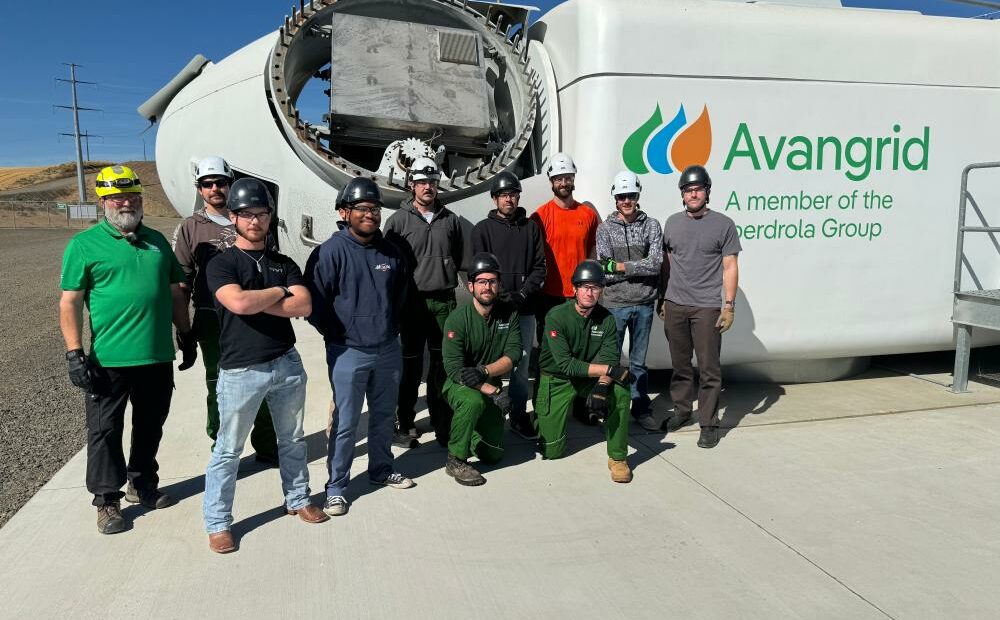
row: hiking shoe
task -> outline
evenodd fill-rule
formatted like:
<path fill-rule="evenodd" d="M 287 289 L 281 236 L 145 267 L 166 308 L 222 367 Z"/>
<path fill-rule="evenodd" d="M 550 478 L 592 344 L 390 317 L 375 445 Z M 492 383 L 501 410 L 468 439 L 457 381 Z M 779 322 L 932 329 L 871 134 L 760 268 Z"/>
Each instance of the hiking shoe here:
<path fill-rule="evenodd" d="M 701 430 L 697 445 L 702 448 L 712 448 L 719 444 L 719 427 L 702 427 Z"/>
<path fill-rule="evenodd" d="M 416 483 L 410 479 L 397 472 L 392 472 L 388 477 L 382 480 L 378 480 L 370 479 L 371 484 L 376 484 L 383 485 L 397 489 L 408 489 L 416 486 Z"/>
<path fill-rule="evenodd" d="M 479 486 L 486 483 L 486 479 L 472 465 L 449 454 L 446 463 L 446 474 L 454 478 L 459 484 L 466 486 Z"/>
<path fill-rule="evenodd" d="M 617 483 L 630 483 L 633 477 L 632 472 L 628 465 L 627 460 L 617 460 L 609 458 L 608 463 L 609 470 L 611 471 L 611 479 Z"/>
<path fill-rule="evenodd" d="M 693 413 L 681 414 L 677 414 L 675 413 L 664 421 L 661 426 L 661 430 L 668 432 L 674 432 L 685 426 L 690 425 L 693 421 Z"/>
<path fill-rule="evenodd" d="M 392 438 L 392 445 L 403 448 L 411 449 L 419 446 L 419 441 L 408 432 L 397 430 L 394 431 Z"/>
<path fill-rule="evenodd" d="M 120 505 L 118 501 L 103 505 L 97 508 L 97 528 L 100 534 L 113 534 L 121 532 L 126 529 L 126 524 L 120 510 Z"/>
<path fill-rule="evenodd" d="M 341 516 L 347 514 L 349 505 L 345 498 L 342 496 L 331 496 L 326 499 L 323 510 L 328 516 Z"/>
<path fill-rule="evenodd" d="M 658 432 L 662 430 L 662 425 L 656 422 L 655 418 L 651 413 L 638 418 L 636 421 L 640 427 L 647 431 L 654 432 Z"/>
<path fill-rule="evenodd" d="M 538 437 L 538 433 L 534 426 L 528 418 L 526 416 L 522 417 L 512 417 L 510 420 L 510 426 L 511 430 L 521 437 L 528 440 L 536 440 Z"/>
<path fill-rule="evenodd" d="M 126 501 L 133 504 L 140 503 L 145 507 L 151 509 L 160 509 L 172 506 L 175 502 L 170 496 L 157 489 L 149 489 L 137 490 L 130 481 L 126 489 L 125 496 Z"/>

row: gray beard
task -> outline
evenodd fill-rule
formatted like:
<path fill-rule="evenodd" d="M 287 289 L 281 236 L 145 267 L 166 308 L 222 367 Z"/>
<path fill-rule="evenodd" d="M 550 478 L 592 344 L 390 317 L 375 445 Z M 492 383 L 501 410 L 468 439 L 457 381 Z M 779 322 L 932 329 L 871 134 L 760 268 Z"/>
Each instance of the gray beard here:
<path fill-rule="evenodd" d="M 134 232 L 137 228 L 143 217 L 143 211 L 142 207 L 137 208 L 135 214 L 128 214 L 122 213 L 111 207 L 105 207 L 105 218 L 110 224 L 120 231 L 125 232 Z"/>

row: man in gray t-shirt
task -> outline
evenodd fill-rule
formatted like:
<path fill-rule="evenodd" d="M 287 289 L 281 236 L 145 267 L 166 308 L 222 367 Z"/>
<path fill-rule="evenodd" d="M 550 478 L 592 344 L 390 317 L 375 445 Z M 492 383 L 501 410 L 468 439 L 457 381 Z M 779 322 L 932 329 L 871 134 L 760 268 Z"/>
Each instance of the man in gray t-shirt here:
<path fill-rule="evenodd" d="M 657 306 L 658 315 L 663 319 L 673 366 L 670 393 L 675 407 L 673 415 L 663 424 L 666 431 L 674 431 L 689 423 L 693 416 L 694 384 L 692 354 L 697 355 L 699 370 L 698 417 L 701 428 L 698 446 L 710 449 L 719 443 L 718 401 L 721 390 L 721 335 L 732 326 L 738 281 L 737 255 L 742 250 L 733 220 L 707 208 L 712 182 L 703 166 L 690 166 L 680 175 L 679 186 L 685 210 L 669 217 L 664 225 L 663 244 L 667 260 L 663 262 L 663 275 L 666 279 L 665 291 Z"/>

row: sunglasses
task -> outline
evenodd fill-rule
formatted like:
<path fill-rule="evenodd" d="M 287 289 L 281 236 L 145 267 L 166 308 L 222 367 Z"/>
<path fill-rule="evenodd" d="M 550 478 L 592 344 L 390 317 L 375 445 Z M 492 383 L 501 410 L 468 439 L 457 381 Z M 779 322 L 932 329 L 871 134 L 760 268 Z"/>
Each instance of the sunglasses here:
<path fill-rule="evenodd" d="M 199 187 L 207 189 L 214 187 L 222 188 L 230 186 L 230 181 L 227 179 L 207 179 L 199 182 Z"/>
<path fill-rule="evenodd" d="M 616 194 L 615 198 L 617 201 L 634 200 L 638 200 L 639 196 L 639 193 L 633 193 Z"/>

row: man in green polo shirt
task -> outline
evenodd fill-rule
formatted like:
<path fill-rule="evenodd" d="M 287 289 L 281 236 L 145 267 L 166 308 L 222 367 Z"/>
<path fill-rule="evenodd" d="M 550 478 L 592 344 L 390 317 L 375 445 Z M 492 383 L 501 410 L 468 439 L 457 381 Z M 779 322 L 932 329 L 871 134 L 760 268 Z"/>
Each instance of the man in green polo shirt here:
<path fill-rule="evenodd" d="M 604 287 L 603 267 L 594 260 L 585 260 L 577 266 L 572 276 L 573 298 L 552 309 L 546 316 L 539 360 L 540 376 L 535 408 L 539 430 L 539 442 L 543 458 L 554 459 L 563 457 L 566 447 L 566 422 L 576 397 L 586 397 L 587 407 L 593 416 L 605 419 L 607 442 L 608 464 L 613 482 L 628 483 L 633 477 L 626 460 L 629 420 L 630 392 L 627 386 L 632 380 L 628 368 L 621 366 L 616 323 L 609 311 L 598 303 Z"/>
<path fill-rule="evenodd" d="M 196 354 L 196 341 L 191 337 L 185 299 L 179 285 L 185 277 L 164 235 L 142 225 L 142 185 L 133 171 L 124 165 L 104 168 L 96 179 L 96 191 L 106 218 L 94 227 L 75 235 L 64 252 L 61 278 L 60 325 L 68 351 L 66 355 L 71 381 L 86 392 L 85 403 L 88 438 L 86 483 L 98 512 L 98 531 L 107 535 L 125 530 L 126 524 L 120 510 L 120 498 L 152 509 L 169 507 L 174 501 L 159 490 L 156 456 L 172 394 L 174 350 L 170 323 L 174 322 L 186 359 Z M 132 401 L 132 443 L 127 464 L 122 449 L 125 407 Z M 83 306 L 89 310 L 91 343 L 89 355 L 84 352 L 82 341 Z M 127 479 L 127 492 L 120 492 Z"/>
<path fill-rule="evenodd" d="M 476 254 L 468 271 L 468 285 L 473 301 L 454 310 L 446 319 L 443 330 L 442 356 L 446 375 L 443 391 L 445 399 L 454 412 L 450 428 L 446 473 L 464 486 L 483 485 L 487 480 L 467 461 L 474 453 L 482 462 L 491 463 L 499 461 L 503 454 L 504 416 L 512 412 L 509 394 L 503 389 L 501 377 L 510 372 L 520 360 L 522 353 L 518 314 L 511 303 L 499 301 L 501 268 L 494 254 L 484 252 Z"/>

